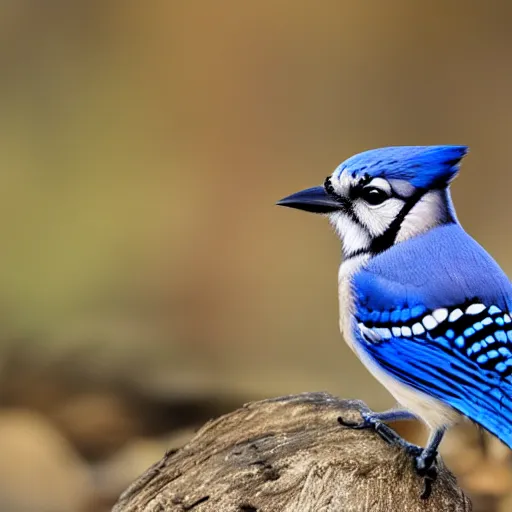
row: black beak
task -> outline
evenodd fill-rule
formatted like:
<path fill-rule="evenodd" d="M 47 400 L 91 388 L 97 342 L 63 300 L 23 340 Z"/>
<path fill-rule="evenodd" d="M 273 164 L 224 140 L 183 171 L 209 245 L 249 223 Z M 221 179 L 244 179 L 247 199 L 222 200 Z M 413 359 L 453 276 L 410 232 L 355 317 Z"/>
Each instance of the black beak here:
<path fill-rule="evenodd" d="M 293 194 L 282 199 L 276 203 L 278 205 L 302 210 L 314 213 L 327 214 L 341 209 L 342 205 L 335 197 L 327 193 L 323 186 L 317 186 Z"/>

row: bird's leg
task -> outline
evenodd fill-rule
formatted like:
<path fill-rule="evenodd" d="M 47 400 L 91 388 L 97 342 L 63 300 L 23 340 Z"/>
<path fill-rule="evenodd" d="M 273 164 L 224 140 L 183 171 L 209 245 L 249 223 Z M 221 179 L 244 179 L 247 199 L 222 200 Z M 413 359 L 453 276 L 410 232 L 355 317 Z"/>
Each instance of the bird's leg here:
<path fill-rule="evenodd" d="M 424 479 L 424 489 L 421 495 L 421 499 L 428 499 L 432 490 L 432 485 L 437 478 L 437 468 L 435 464 L 438 447 L 446 430 L 444 427 L 435 430 L 431 435 L 424 449 L 407 441 L 385 423 L 395 421 L 417 419 L 409 410 L 393 409 L 380 413 L 376 413 L 370 410 L 365 410 L 360 413 L 364 421 L 358 423 L 345 421 L 340 416 L 337 421 L 343 426 L 354 429 L 372 429 L 385 441 L 391 445 L 400 447 L 413 457 L 415 470 L 418 475 Z"/>
<path fill-rule="evenodd" d="M 345 421 L 340 416 L 337 421 L 343 426 L 354 429 L 369 429 L 373 430 L 385 441 L 389 444 L 403 448 L 406 452 L 415 457 L 419 457 L 423 451 L 423 449 L 405 440 L 396 432 L 385 423 L 397 421 L 417 419 L 415 415 L 409 411 L 404 409 L 393 409 L 379 413 L 368 410 L 360 413 L 364 421 L 358 423 Z"/>
<path fill-rule="evenodd" d="M 422 450 L 420 454 L 415 457 L 415 468 L 418 475 L 425 479 L 425 487 L 421 497 L 427 500 L 431 493 L 432 487 L 432 483 L 437 479 L 437 468 L 435 463 L 438 452 L 439 445 L 446 431 L 444 426 L 433 431 L 430 436 L 426 447 Z"/>

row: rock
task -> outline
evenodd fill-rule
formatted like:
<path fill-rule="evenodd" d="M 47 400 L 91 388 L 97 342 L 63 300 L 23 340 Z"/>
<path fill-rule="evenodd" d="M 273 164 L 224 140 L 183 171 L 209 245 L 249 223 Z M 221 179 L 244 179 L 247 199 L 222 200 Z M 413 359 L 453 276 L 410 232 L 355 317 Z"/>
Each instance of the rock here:
<path fill-rule="evenodd" d="M 348 421 L 358 421 L 362 410 L 367 410 L 362 402 L 337 399 L 325 393 L 306 393 L 299 395 L 254 402 L 207 424 L 180 450 L 168 453 L 137 479 L 121 496 L 112 512 L 167 512 L 197 509 L 203 512 L 240 511 L 293 512 L 354 512 L 364 510 L 375 512 L 399 511 L 404 512 L 470 512 L 471 502 L 457 486 L 455 479 L 439 459 L 439 475 L 429 499 L 421 499 L 426 482 L 414 472 L 412 458 L 401 449 L 387 445 L 375 432 L 341 427 L 336 420 L 339 415 Z"/>

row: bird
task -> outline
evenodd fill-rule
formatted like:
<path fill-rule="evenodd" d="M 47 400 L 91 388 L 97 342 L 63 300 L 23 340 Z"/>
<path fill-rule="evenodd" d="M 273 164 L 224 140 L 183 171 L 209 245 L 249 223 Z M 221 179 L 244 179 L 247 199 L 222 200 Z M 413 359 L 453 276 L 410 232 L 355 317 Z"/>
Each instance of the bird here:
<path fill-rule="evenodd" d="M 327 216 L 342 244 L 342 260 L 338 272 L 339 323 L 342 336 L 364 365 L 398 402 L 398 406 L 384 412 L 364 411 L 360 423 L 338 420 L 347 427 L 373 429 L 389 442 L 403 447 L 412 457 L 416 471 L 426 482 L 422 498 L 428 498 L 437 473 L 436 466 L 439 446 L 447 429 L 467 418 L 512 447 L 512 287 L 509 279 L 491 255 L 466 232 L 457 218 L 451 195 L 451 185 L 469 148 L 463 145 L 437 145 L 433 146 L 397 146 L 372 149 L 352 156 L 339 165 L 323 184 L 292 194 L 278 201 L 278 205 Z M 425 448 L 411 444 L 397 434 L 387 423 L 406 419 L 419 419 L 430 431 Z"/>

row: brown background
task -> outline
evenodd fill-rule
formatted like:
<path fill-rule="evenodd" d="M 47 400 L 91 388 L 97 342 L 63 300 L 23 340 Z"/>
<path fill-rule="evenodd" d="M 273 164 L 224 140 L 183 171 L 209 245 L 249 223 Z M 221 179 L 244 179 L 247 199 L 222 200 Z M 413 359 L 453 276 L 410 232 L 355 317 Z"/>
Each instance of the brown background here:
<path fill-rule="evenodd" d="M 0 465 L 0 511 L 107 510 L 119 490 L 174 443 L 179 445 L 194 426 L 249 399 L 303 391 L 326 390 L 344 397 L 360 397 L 377 409 L 393 404 L 390 398 L 355 359 L 338 334 L 336 278 L 341 248 L 324 219 L 274 207 L 275 200 L 299 189 L 321 183 L 340 161 L 361 150 L 387 145 L 468 144 L 472 149 L 452 190 L 460 221 L 496 258 L 507 273 L 512 273 L 512 244 L 510 240 L 510 143 L 512 120 L 512 4 L 507 2 L 291 0 L 49 1 L 24 0 L 0 7 L 0 248 L 0 362 L 0 451 L 9 450 Z M 496 510 L 496 499 L 512 489 L 507 450 L 487 439 L 484 451 L 477 439 L 479 470 L 461 481 L 477 497 L 482 510 Z M 21 483 L 42 474 L 30 497 Z M 455 451 L 456 459 L 469 452 L 466 444 Z"/>

